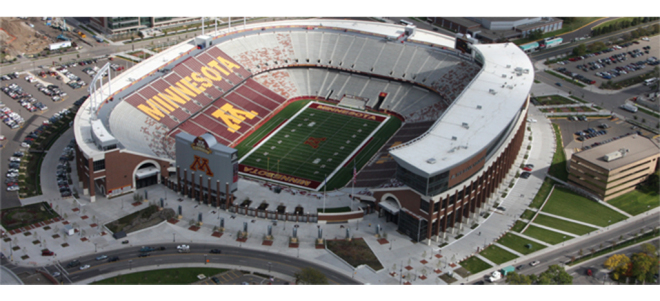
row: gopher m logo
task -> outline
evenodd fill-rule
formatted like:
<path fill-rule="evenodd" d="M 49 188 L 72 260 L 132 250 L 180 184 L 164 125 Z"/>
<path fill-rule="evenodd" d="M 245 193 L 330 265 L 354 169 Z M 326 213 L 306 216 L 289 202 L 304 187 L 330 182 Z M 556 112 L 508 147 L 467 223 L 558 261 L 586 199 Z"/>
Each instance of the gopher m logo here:
<path fill-rule="evenodd" d="M 320 142 L 322 142 L 326 140 L 326 138 L 317 138 L 312 137 L 308 138 L 304 143 L 304 144 L 309 145 L 313 148 L 315 149 L 319 147 Z"/>
<path fill-rule="evenodd" d="M 209 165 L 208 164 L 208 159 L 199 157 L 195 155 L 194 157 L 195 159 L 193 163 L 190 167 L 191 170 L 202 171 L 204 171 L 209 177 L 213 177 L 213 173 L 210 169 Z"/>

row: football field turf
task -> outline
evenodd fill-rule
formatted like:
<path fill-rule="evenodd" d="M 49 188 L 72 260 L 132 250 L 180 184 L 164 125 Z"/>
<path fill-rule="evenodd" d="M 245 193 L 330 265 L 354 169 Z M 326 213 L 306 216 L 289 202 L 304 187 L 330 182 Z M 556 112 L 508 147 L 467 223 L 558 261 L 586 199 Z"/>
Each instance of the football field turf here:
<path fill-rule="evenodd" d="M 246 175 L 263 178 L 312 189 L 317 189 L 321 187 L 326 176 L 330 179 L 338 168 L 348 164 L 354 155 L 380 126 L 385 123 L 388 117 L 340 108 L 334 106 L 312 102 L 288 120 L 279 122 L 272 126 L 275 130 L 258 142 L 253 150 L 242 158 L 240 162 L 240 172 Z"/>

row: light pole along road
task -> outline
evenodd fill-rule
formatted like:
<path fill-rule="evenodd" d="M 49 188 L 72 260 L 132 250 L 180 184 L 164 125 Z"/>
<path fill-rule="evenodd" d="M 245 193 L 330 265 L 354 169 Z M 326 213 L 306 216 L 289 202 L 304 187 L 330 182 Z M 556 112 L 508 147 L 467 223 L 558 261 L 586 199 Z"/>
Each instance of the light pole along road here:
<path fill-rule="evenodd" d="M 209 260 L 209 265 L 216 264 L 231 265 L 234 269 L 255 268 L 282 274 L 292 277 L 303 268 L 310 267 L 317 269 L 327 277 L 329 284 L 361 284 L 361 283 L 342 273 L 308 261 L 280 254 L 242 248 L 209 244 L 191 244 L 191 253 L 178 253 L 176 249 L 177 244 L 167 243 L 156 245 L 149 245 L 153 247 L 166 246 L 166 251 L 152 251 L 150 256 L 141 258 L 136 257 L 140 254 L 140 247 L 132 247 L 103 253 L 110 258 L 117 256 L 121 260 L 113 262 L 94 260 L 98 254 L 85 255 L 79 258 L 81 265 L 89 264 L 91 268 L 79 271 L 78 267 L 65 268 L 69 261 L 64 261 L 59 264 L 69 272 L 68 277 L 74 283 L 100 275 L 120 271 L 124 274 L 128 274 L 133 267 L 137 268 L 151 266 L 157 266 L 161 269 L 167 269 L 169 264 L 193 263 L 197 264 Z M 209 254 L 209 249 L 221 248 L 222 254 Z M 12 271 L 20 273 L 20 267 Z M 34 266 L 26 269 L 34 270 Z"/>

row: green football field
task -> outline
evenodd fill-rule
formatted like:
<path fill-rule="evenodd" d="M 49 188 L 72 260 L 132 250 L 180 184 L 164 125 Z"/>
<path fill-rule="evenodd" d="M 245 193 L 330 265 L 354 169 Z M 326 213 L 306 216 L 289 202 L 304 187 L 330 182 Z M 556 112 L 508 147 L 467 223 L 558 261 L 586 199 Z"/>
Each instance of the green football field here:
<path fill-rule="evenodd" d="M 383 122 L 384 116 L 378 116 L 379 121 L 342 114 L 311 107 L 316 106 L 336 107 L 324 104 L 312 103 L 310 107 L 303 108 L 299 114 L 285 124 L 283 120 L 271 125 L 273 129 L 279 126 L 275 133 L 271 132 L 264 138 L 260 146 L 241 159 L 241 172 L 245 174 L 252 168 L 258 169 L 261 173 L 251 175 L 263 178 L 282 179 L 285 175 L 314 182 L 309 185 L 300 184 L 314 189 L 321 184 L 327 174 L 329 181 L 331 175 L 377 128 Z M 298 184 L 294 181 L 281 180 L 293 184 Z"/>

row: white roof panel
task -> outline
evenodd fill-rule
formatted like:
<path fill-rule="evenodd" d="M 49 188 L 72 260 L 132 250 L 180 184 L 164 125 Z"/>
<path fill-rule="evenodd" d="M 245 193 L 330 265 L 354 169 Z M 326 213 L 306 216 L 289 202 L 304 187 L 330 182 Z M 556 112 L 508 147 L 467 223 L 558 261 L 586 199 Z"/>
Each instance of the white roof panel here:
<path fill-rule="evenodd" d="M 417 172 L 429 176 L 437 174 L 459 164 L 483 151 L 507 126 L 516 115 L 528 96 L 534 79 L 533 66 L 526 54 L 518 47 L 512 43 L 498 44 L 474 45 L 473 49 L 482 54 L 484 58 L 484 65 L 480 72 L 434 125 L 423 136 L 408 143 L 391 149 L 390 152 L 399 163 L 409 167 L 417 168 Z M 435 163 L 427 163 L 430 158 L 435 158 Z"/>

